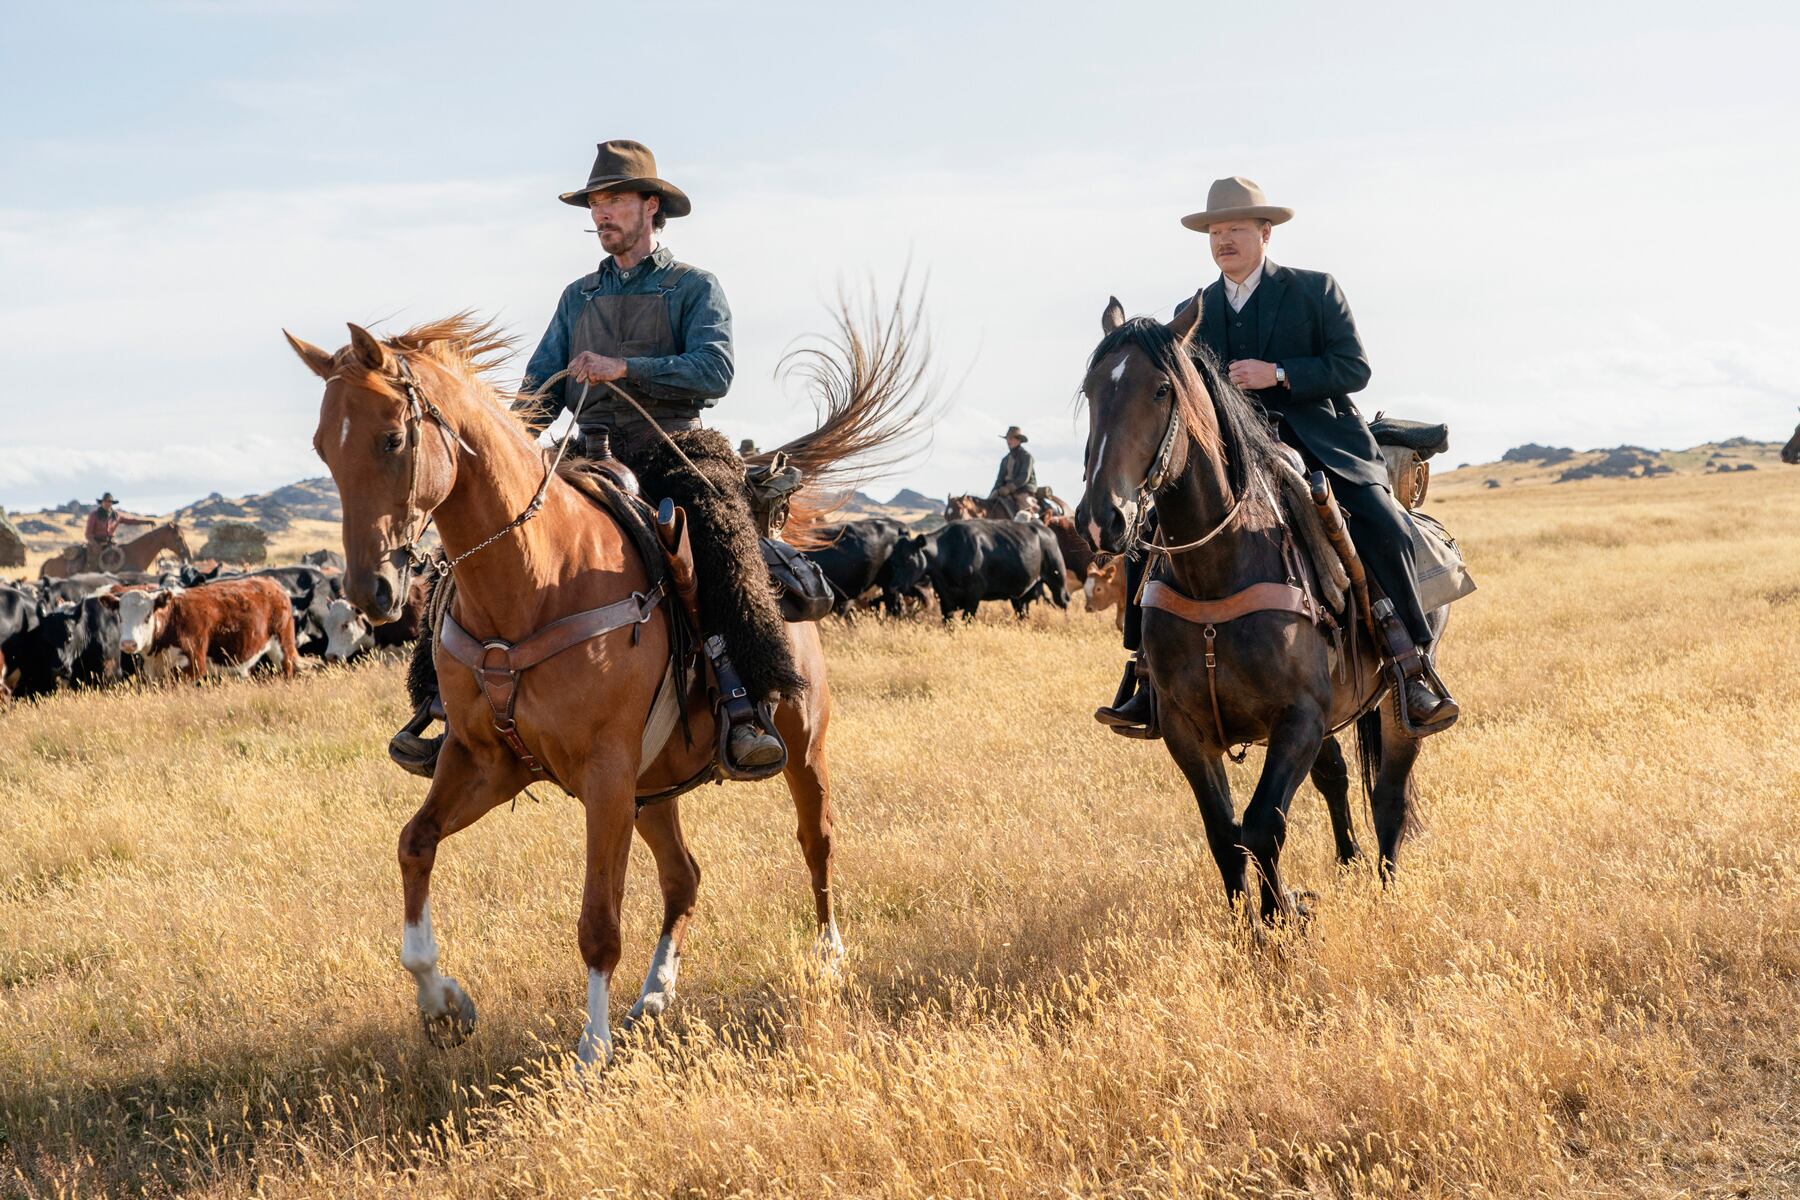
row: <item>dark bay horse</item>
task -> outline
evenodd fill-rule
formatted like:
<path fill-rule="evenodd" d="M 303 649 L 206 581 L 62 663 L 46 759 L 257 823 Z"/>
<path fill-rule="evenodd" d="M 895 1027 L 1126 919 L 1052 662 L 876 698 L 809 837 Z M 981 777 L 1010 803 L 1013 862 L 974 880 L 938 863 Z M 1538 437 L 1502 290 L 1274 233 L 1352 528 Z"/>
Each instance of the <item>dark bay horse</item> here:
<path fill-rule="evenodd" d="M 685 699 L 689 736 L 675 731 L 651 761 L 642 763 L 644 731 L 667 666 L 671 630 L 665 610 L 650 600 L 647 568 L 617 522 L 563 473 L 551 474 L 533 435 L 484 375 L 508 344 L 488 327 L 463 316 L 420 327 L 384 341 L 351 324 L 351 343 L 333 354 L 288 336 L 299 357 L 326 383 L 314 443 L 343 497 L 344 593 L 377 623 L 398 618 L 408 595 L 409 547 L 432 518 L 449 557 L 480 550 L 453 567 L 456 591 L 449 615 L 475 638 L 517 643 L 561 618 L 618 605 L 630 618 L 547 656 L 518 676 L 513 730 L 548 773 L 585 806 L 587 860 L 577 939 L 587 970 L 587 1020 L 576 1050 L 585 1064 L 610 1055 L 609 993 L 621 950 L 620 915 L 633 830 L 654 853 L 665 911 L 660 939 L 627 1025 L 661 1012 L 672 999 L 700 872 L 683 836 L 678 799 L 637 807 L 637 798 L 679 783 L 705 768 L 716 744 L 715 722 L 698 678 Z M 414 977 L 426 1033 L 439 1044 L 460 1042 L 474 1024 L 474 1007 L 461 985 L 441 972 L 427 895 L 438 843 L 517 795 L 535 776 L 506 743 L 473 673 L 439 641 L 435 656 L 449 730 L 425 801 L 399 836 L 399 859 L 404 895 L 401 962 Z M 862 339 L 845 323 L 841 360 L 822 356 L 808 369 L 825 413 L 820 428 L 782 448 L 815 486 L 830 486 L 834 468 L 907 432 L 916 412 L 904 394 L 919 381 L 898 308 L 887 326 Z M 798 814 L 798 840 L 811 878 L 820 953 L 833 962 L 842 952 L 832 899 L 832 817 L 825 743 L 831 703 L 817 626 L 786 625 L 808 691 L 776 709 L 775 723 L 790 752 L 784 775 Z M 542 504 L 521 519 L 541 487 Z"/>
<path fill-rule="evenodd" d="M 1309 772 L 1328 804 L 1341 863 L 1359 855 L 1350 825 L 1347 766 L 1333 732 L 1357 719 L 1383 878 L 1392 871 L 1407 822 L 1417 744 L 1401 732 L 1390 702 L 1368 710 L 1384 685 L 1378 656 L 1366 647 L 1336 666 L 1329 636 L 1308 617 L 1289 611 L 1257 611 L 1207 627 L 1146 606 L 1142 635 L 1167 747 L 1193 788 L 1228 897 L 1235 902 L 1260 886 L 1261 913 L 1268 920 L 1295 912 L 1278 865 L 1292 796 Z M 1082 388 L 1090 411 L 1086 490 L 1077 517 L 1097 547 L 1115 554 L 1138 547 L 1147 502 L 1154 498 L 1165 554 L 1154 575 L 1194 600 L 1221 600 L 1256 584 L 1291 580 L 1275 458 L 1283 453 L 1260 410 L 1228 381 L 1208 353 L 1191 345 L 1199 327 L 1201 296 L 1168 325 L 1143 317 L 1127 320 L 1116 298 L 1102 314 L 1103 338 L 1093 353 Z M 1262 775 L 1239 823 L 1222 759 L 1229 745 L 1254 742 L 1268 744 Z M 1216 659 L 1216 709 L 1204 664 L 1210 654 Z M 1441 636 L 1442 610 L 1432 620 Z"/>
<path fill-rule="evenodd" d="M 1797 425 L 1793 434 L 1780 451 L 1780 459 L 1783 463 L 1791 465 L 1800 464 L 1800 425 Z"/>

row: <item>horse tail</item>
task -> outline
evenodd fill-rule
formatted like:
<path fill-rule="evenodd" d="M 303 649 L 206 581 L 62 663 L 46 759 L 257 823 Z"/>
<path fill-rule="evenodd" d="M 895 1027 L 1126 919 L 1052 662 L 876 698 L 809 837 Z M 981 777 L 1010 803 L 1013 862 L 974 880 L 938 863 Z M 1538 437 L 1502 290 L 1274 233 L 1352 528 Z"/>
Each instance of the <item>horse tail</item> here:
<path fill-rule="evenodd" d="M 792 497 L 783 539 L 804 548 L 810 546 L 809 531 L 826 521 L 862 481 L 895 468 L 914 456 L 939 403 L 935 383 L 929 376 L 929 346 L 922 327 L 922 301 L 909 298 L 904 279 L 891 306 L 882 307 L 872 289 L 861 307 L 840 292 L 832 333 L 788 353 L 781 362 L 780 373 L 799 375 L 813 395 L 819 426 L 772 451 L 753 457 L 751 462 L 766 463 L 781 455 L 805 474 L 805 485 Z"/>
<path fill-rule="evenodd" d="M 1382 756 L 1382 707 L 1378 704 L 1355 720 L 1355 737 L 1359 769 L 1366 807 L 1373 822 L 1373 791 L 1380 768 Z"/>

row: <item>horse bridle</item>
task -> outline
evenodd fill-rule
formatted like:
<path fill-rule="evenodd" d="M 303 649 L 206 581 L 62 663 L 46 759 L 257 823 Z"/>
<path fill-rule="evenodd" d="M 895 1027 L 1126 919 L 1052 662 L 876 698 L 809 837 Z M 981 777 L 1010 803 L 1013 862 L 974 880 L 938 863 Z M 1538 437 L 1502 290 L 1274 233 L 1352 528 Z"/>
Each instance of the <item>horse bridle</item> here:
<path fill-rule="evenodd" d="M 551 480 L 579 426 L 579 417 L 588 397 L 588 385 L 584 383 L 572 420 L 532 499 L 511 521 L 470 548 L 451 558 L 441 551 L 429 556 L 418 549 L 433 520 L 434 510 L 425 510 L 418 504 L 420 435 L 427 417 L 438 426 L 454 471 L 455 446 L 475 457 L 477 452 L 466 442 L 434 402 L 424 396 L 405 356 L 396 354 L 396 379 L 407 405 L 405 427 L 409 450 L 409 482 L 406 506 L 409 537 L 398 544 L 383 547 L 378 556 L 391 561 L 399 568 L 402 557 L 407 568 L 446 574 L 464 560 L 529 522 L 541 509 Z M 564 372 L 548 381 L 553 384 Z"/>
<path fill-rule="evenodd" d="M 1229 509 L 1217 525 L 1199 539 L 1173 546 L 1168 545 L 1163 541 L 1160 526 L 1153 540 L 1144 538 L 1137 532 L 1150 501 L 1172 482 L 1174 450 L 1178 439 L 1185 431 L 1171 380 L 1169 402 L 1169 416 L 1158 450 L 1137 490 L 1137 512 L 1130 535 L 1131 541 L 1148 553 L 1166 556 L 1197 549 L 1207 544 L 1226 530 L 1235 522 L 1248 489 L 1239 489 Z"/>

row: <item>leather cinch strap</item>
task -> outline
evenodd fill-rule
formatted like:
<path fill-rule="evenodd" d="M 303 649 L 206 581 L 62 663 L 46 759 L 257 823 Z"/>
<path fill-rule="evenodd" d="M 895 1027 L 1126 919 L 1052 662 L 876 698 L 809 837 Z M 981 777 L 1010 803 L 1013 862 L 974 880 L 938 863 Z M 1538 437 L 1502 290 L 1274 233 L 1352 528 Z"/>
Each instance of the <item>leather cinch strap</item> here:
<path fill-rule="evenodd" d="M 1286 612 L 1301 616 L 1317 624 L 1325 624 L 1328 618 L 1322 608 L 1307 591 L 1287 583 L 1261 582 L 1221 599 L 1207 601 L 1191 598 L 1166 583 L 1152 579 L 1143 586 L 1140 602 L 1143 607 L 1167 612 L 1183 620 L 1203 626 L 1205 642 L 1204 659 L 1215 730 L 1221 747 L 1236 762 L 1243 762 L 1248 746 L 1235 753 L 1230 751 L 1217 694 L 1215 644 L 1218 626 L 1257 612 Z"/>
<path fill-rule="evenodd" d="M 496 638 L 477 642 L 446 610 L 439 632 L 439 644 L 456 659 L 470 668 L 491 708 L 495 731 L 524 765 L 535 774 L 548 774 L 519 735 L 513 716 L 521 673 L 576 645 L 627 626 L 637 626 L 650 619 L 663 599 L 663 584 L 659 584 L 648 593 L 635 593 L 623 600 L 558 619 L 513 644 Z"/>

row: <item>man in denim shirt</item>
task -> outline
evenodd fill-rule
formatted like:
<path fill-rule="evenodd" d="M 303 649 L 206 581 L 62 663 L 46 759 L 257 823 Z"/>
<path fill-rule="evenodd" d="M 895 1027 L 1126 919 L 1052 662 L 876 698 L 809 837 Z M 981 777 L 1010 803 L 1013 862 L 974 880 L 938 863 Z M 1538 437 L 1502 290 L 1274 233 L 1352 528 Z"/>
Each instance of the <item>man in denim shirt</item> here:
<path fill-rule="evenodd" d="M 734 376 L 730 312 L 716 277 L 679 261 L 655 240 L 668 218 L 688 215 L 692 206 L 683 191 L 657 177 L 654 157 L 641 143 L 622 139 L 601 143 L 587 186 L 559 196 L 563 202 L 589 210 L 606 256 L 597 270 L 565 287 L 550 325 L 528 364 L 522 390 L 529 394 L 566 369 L 570 373 L 547 389 L 529 421 L 537 433 L 576 405 L 583 449 L 597 457 L 603 429 L 609 436 L 611 453 L 657 489 L 687 509 L 699 579 L 702 642 L 722 694 L 727 758 L 741 777 L 761 778 L 778 771 L 785 760 L 784 745 L 753 707 L 803 690 L 764 562 L 746 491 L 727 487 L 715 496 L 690 470 L 650 483 L 666 456 L 663 440 L 634 405 L 606 385 L 619 387 L 693 458 L 728 463 L 726 475 L 743 468 L 722 437 L 701 427 L 700 414 L 726 393 Z M 431 717 L 428 705 L 391 742 L 390 753 L 406 769 L 429 776 L 439 743 L 419 736 Z M 726 638 L 746 662 L 742 682 L 727 650 Z"/>
<path fill-rule="evenodd" d="M 588 207 L 608 256 L 596 271 L 568 285 L 525 373 L 524 390 L 531 393 L 567 366 L 572 375 L 551 386 L 535 423 L 541 430 L 565 408 L 573 409 L 583 381 L 591 385 L 580 419 L 583 435 L 607 425 L 617 450 L 650 434 L 640 415 L 601 383 L 611 381 L 633 396 L 666 432 L 700 427 L 699 414 L 726 393 L 734 376 L 730 311 L 721 286 L 713 274 L 680 262 L 654 238 L 669 217 L 688 213 L 689 200 L 670 184 L 630 172 L 647 169 L 643 163 L 603 162 L 597 164 L 590 188 L 561 196 L 565 202 Z M 648 156 L 636 143 L 616 142 L 601 146 L 603 161 L 632 146 Z"/>

